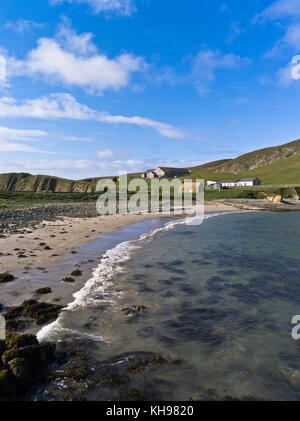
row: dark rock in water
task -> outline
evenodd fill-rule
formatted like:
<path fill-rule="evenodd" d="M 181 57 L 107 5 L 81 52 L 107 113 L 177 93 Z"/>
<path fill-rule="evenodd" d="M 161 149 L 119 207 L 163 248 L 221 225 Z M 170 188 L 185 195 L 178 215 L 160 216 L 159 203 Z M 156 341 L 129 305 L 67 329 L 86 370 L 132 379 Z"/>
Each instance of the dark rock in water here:
<path fill-rule="evenodd" d="M 5 347 L 6 349 L 15 348 L 20 348 L 26 346 L 39 344 L 36 338 L 36 336 L 29 334 L 23 335 L 19 335 L 9 334 L 5 341 Z"/>
<path fill-rule="evenodd" d="M 8 320 L 14 319 L 20 317 L 30 318 L 35 320 L 37 325 L 42 325 L 55 320 L 57 318 L 63 307 L 61 306 L 48 303 L 41 303 L 34 300 L 27 300 L 21 305 L 17 307 L 12 307 L 8 309 L 4 314 L 5 319 Z"/>
<path fill-rule="evenodd" d="M 136 305 L 122 309 L 122 312 L 126 315 L 135 315 L 140 313 L 144 313 L 146 309 L 146 307 L 142 305 Z"/>
<path fill-rule="evenodd" d="M 55 344 L 46 343 L 44 344 L 39 344 L 29 345 L 24 347 L 18 348 L 13 348 L 9 349 L 3 353 L 2 358 L 2 362 L 5 367 L 7 367 L 10 361 L 16 358 L 24 358 L 27 362 L 32 371 L 38 373 L 48 363 L 53 363 L 55 359 Z"/>
<path fill-rule="evenodd" d="M 6 323 L 6 330 L 14 332 L 21 331 L 27 327 L 29 324 L 30 326 L 31 321 L 27 319 L 23 320 L 17 319 L 19 320 L 7 320 Z"/>
<path fill-rule="evenodd" d="M 35 335 L 18 335 L 10 332 L 5 339 L 0 341 L 0 400 L 4 398 L 14 399 L 27 393 L 32 386 L 44 380 L 45 373 L 49 366 L 55 361 L 56 355 L 56 345 L 49 343 L 39 344 Z"/>
<path fill-rule="evenodd" d="M 139 358 L 127 366 L 127 372 L 132 375 L 135 375 L 145 371 L 148 370 L 155 365 L 164 363 L 166 360 L 158 354 L 155 354 L 151 355 L 145 357 L 147 358 Z"/>
<path fill-rule="evenodd" d="M 5 273 L 0 274 L 0 284 L 3 283 L 5 283 L 13 281 L 16 278 L 11 274 L 10 274 L 7 272 Z"/>
<path fill-rule="evenodd" d="M 16 358 L 12 360 L 8 363 L 8 365 L 10 370 L 16 380 L 16 384 L 17 388 L 20 392 L 26 392 L 28 389 L 30 385 L 32 377 L 32 373 L 29 366 L 28 362 L 23 358 Z"/>
<path fill-rule="evenodd" d="M 70 277 L 66 277 L 62 279 L 62 282 L 73 283 L 76 281 L 72 278 Z"/>
<path fill-rule="evenodd" d="M 49 287 L 43 287 L 45 288 L 40 288 L 34 291 L 35 294 L 42 295 L 48 294 L 52 292 L 52 289 Z"/>
<path fill-rule="evenodd" d="M 75 270 L 71 273 L 71 276 L 82 276 L 82 271 L 81 271 L 77 269 Z"/>
<path fill-rule="evenodd" d="M 0 397 L 11 398 L 15 397 L 17 394 L 17 386 L 16 388 L 15 380 L 13 375 L 9 370 L 5 369 L 1 370 L 0 371 Z"/>

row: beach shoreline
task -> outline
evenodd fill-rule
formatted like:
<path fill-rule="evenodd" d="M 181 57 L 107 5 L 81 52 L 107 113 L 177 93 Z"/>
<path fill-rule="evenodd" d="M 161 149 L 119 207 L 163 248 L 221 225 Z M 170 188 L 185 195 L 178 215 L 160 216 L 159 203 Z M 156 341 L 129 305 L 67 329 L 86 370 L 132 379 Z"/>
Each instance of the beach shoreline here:
<path fill-rule="evenodd" d="M 32 229 L 22 228 L 19 233 L 9 234 L 0 239 L 0 273 L 11 273 L 16 278 L 11 282 L 0 284 L 0 302 L 4 308 L 19 305 L 24 301 L 33 298 L 43 302 L 56 303 L 65 306 L 73 300 L 73 294 L 82 288 L 88 280 L 99 263 L 101 256 L 106 251 L 104 247 L 101 254 L 98 248 L 91 243 L 96 243 L 101 245 L 106 234 L 118 233 L 125 227 L 131 226 L 137 223 L 164 217 L 160 214 L 148 214 L 144 215 L 131 214 L 127 215 L 112 215 L 87 218 L 80 218 L 60 217 L 54 221 L 44 221 Z M 205 213 L 219 212 L 217 213 L 240 211 L 228 205 L 207 203 L 205 207 Z M 74 269 L 82 271 L 82 276 L 72 278 L 76 282 L 63 282 L 62 279 L 69 277 Z M 44 295 L 36 295 L 35 291 L 44 287 L 51 288 L 51 293 Z M 90 244 L 88 248 L 83 246 Z"/>

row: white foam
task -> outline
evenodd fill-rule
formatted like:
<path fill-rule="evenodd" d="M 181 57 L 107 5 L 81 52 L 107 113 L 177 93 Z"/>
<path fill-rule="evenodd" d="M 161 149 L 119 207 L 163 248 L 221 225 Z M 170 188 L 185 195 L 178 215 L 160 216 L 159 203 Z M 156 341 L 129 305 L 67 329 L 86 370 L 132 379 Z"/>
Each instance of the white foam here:
<path fill-rule="evenodd" d="M 83 288 L 73 294 L 74 300 L 67 306 L 65 310 L 73 310 L 79 307 L 98 304 L 102 302 L 114 304 L 116 300 L 122 293 L 113 290 L 113 279 L 117 272 L 123 271 L 119 264 L 131 259 L 132 251 L 139 248 L 139 242 L 154 236 L 158 233 L 164 231 L 169 231 L 177 226 L 189 223 L 189 222 L 198 216 L 175 220 L 167 223 L 163 226 L 154 230 L 149 233 L 142 234 L 137 240 L 126 241 L 119 244 L 112 249 L 107 251 L 102 257 L 98 266 L 94 271 L 91 278 L 87 281 Z M 46 340 L 52 334 L 62 329 L 59 325 L 60 315 L 56 321 L 42 328 L 37 335 L 39 342 Z M 228 214 L 229 212 L 224 213 L 218 213 L 205 215 L 203 219 L 207 219 L 221 215 Z"/>

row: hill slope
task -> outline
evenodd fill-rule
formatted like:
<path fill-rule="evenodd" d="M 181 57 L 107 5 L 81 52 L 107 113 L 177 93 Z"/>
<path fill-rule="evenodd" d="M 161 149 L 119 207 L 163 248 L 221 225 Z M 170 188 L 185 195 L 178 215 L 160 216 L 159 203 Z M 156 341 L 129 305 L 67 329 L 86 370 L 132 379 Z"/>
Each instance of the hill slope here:
<path fill-rule="evenodd" d="M 76 192 L 87 193 L 95 191 L 95 184 L 84 181 L 74 181 L 52 176 L 42 175 L 33 175 L 26 173 L 8 173 L 6 174 L 0 174 L 0 190 L 5 191 L 18 191 L 37 192 L 41 191 L 50 192 Z"/>
<path fill-rule="evenodd" d="M 236 179 L 246 177 L 256 177 L 260 178 L 263 184 L 300 184 L 300 139 L 280 146 L 262 149 L 249 153 L 243 155 L 235 159 L 224 161 L 224 160 L 206 164 L 199 166 L 190 168 L 191 172 L 191 177 L 195 177 L 219 181 L 223 179 Z"/>
<path fill-rule="evenodd" d="M 219 181 L 223 179 L 236 179 L 244 177 L 259 177 L 263 184 L 300 184 L 300 139 L 278 146 L 259 150 L 245 154 L 235 159 L 225 159 L 190 168 L 191 172 L 190 176 L 184 176 L 184 178 L 201 178 Z M 0 191 L 48 192 L 87 193 L 95 192 L 98 179 L 98 177 L 75 181 L 47 175 L 33 175 L 26 173 L 9 173 L 7 174 L 0 174 Z M 141 173 L 130 174 L 131 177 L 139 177 Z"/>

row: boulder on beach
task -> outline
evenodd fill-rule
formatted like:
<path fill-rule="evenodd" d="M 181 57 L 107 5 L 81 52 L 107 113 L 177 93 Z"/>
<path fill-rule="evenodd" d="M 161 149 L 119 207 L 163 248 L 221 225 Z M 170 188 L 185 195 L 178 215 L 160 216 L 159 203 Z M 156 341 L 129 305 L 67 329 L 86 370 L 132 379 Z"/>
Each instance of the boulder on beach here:
<path fill-rule="evenodd" d="M 0 340 L 0 400 L 13 399 L 22 396 L 29 391 L 32 386 L 44 380 L 46 372 L 50 364 L 54 362 L 56 357 L 56 344 L 48 343 L 39 344 L 36 337 L 30 334 L 23 335 L 19 335 L 9 332 L 5 340 Z"/>

